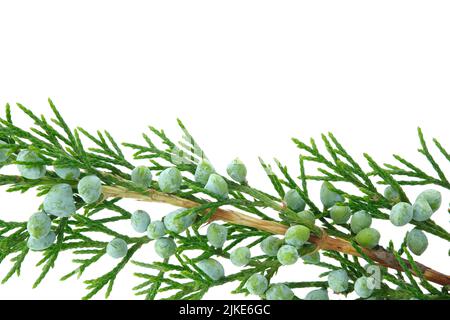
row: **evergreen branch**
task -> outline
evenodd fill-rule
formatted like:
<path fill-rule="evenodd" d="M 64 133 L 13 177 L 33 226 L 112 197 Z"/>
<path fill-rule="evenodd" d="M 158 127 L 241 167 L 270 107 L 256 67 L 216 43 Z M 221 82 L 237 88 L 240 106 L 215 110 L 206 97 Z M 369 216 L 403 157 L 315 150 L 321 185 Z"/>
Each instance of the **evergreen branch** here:
<path fill-rule="evenodd" d="M 371 172 L 366 171 L 331 133 L 321 136 L 327 154 L 322 153 L 313 139 L 307 144 L 297 139 L 292 139 L 302 153 L 299 157 L 300 174 L 298 182 L 281 162 L 275 159 L 275 163 L 281 173 L 279 177 L 261 158 L 260 162 L 276 192 L 275 196 L 254 187 L 245 179 L 240 183 L 219 175 L 228 188 L 225 198 L 198 181 L 195 175 L 199 161 L 206 158 L 205 153 L 182 122 L 178 120 L 183 136 L 180 142 L 174 143 L 165 132 L 150 126 L 150 133 L 143 135 L 145 144 L 127 143 L 122 145 L 133 150 L 135 159 L 146 159 L 149 164 L 148 168 L 159 179 L 162 171 L 168 168 L 177 168 L 182 176 L 181 187 L 172 193 L 163 192 L 159 184 L 153 181 L 146 187 L 135 184 L 129 171 L 135 168 L 119 144 L 108 131 L 98 131 L 93 134 L 82 128 L 71 129 L 51 100 L 48 100 L 55 119 L 48 120 L 43 116 L 38 116 L 21 104 L 16 105 L 34 122 L 33 128 L 23 129 L 12 122 L 11 107 L 7 104 L 5 118 L 0 120 L 0 151 L 9 154 L 3 165 L 35 166 L 34 162 L 20 161 L 16 159 L 22 149 L 32 150 L 42 159 L 42 164 L 81 169 L 81 176 L 94 175 L 100 178 L 102 195 L 97 203 L 85 204 L 76 180 L 61 179 L 56 171 L 47 170 L 44 176 L 34 180 L 18 176 L 0 175 L 0 185 L 6 186 L 9 192 L 25 192 L 35 187 L 38 195 L 47 197 L 52 187 L 63 183 L 69 185 L 74 193 L 73 203 L 78 211 L 85 211 L 65 218 L 52 216 L 52 227 L 56 226 L 56 242 L 42 252 L 43 256 L 38 264 L 43 266 L 34 286 L 38 286 L 52 268 L 61 252 L 68 251 L 78 258 L 73 259 L 76 267 L 60 279 L 65 280 L 75 275 L 82 276 L 87 269 L 95 265 L 110 250 L 106 242 L 95 240 L 91 236 L 101 235 L 123 241 L 127 249 L 119 262 L 112 270 L 97 278 L 84 281 L 89 291 L 83 299 L 90 299 L 104 288 L 108 298 L 118 275 L 142 246 L 152 240 L 145 236 L 135 237 L 122 234 L 109 227 L 110 223 L 119 223 L 133 218 L 132 214 L 117 204 L 122 199 L 163 203 L 186 209 L 183 213 L 183 218 L 193 213 L 198 218 L 180 235 L 169 230 L 165 238 L 176 242 L 173 262 L 168 258 L 155 263 L 134 262 L 137 266 L 153 270 L 157 273 L 134 273 L 142 282 L 134 288 L 136 294 L 149 299 L 201 299 L 210 288 L 233 282 L 239 283 L 234 293 L 248 294 L 246 283 L 254 273 L 263 274 L 270 283 L 283 264 L 278 259 L 267 255 L 253 256 L 240 271 L 217 279 L 198 263 L 211 258 L 232 259 L 233 250 L 245 244 L 250 249 L 259 244 L 271 234 L 284 235 L 291 225 L 303 224 L 286 202 L 284 187 L 295 190 L 314 214 L 318 225 L 308 226 L 311 232 L 307 244 L 297 250 L 298 256 L 312 255 L 320 250 L 328 261 L 306 262 L 326 269 L 323 277 L 338 269 L 345 270 L 352 281 L 367 274 L 359 261 L 366 261 L 381 267 L 383 279 L 398 286 L 399 290 L 393 290 L 384 283 L 373 293 L 373 297 L 394 298 L 447 299 L 450 277 L 414 261 L 404 242 L 396 252 L 391 242 L 388 250 L 376 245 L 371 249 L 359 245 L 348 224 L 336 225 L 328 209 L 322 210 L 312 201 L 308 180 L 341 182 L 352 185 L 360 193 L 352 193 L 331 185 L 329 190 L 342 196 L 346 199 L 338 204 L 348 205 L 352 212 L 364 209 L 374 219 L 388 220 L 387 212 L 395 203 L 387 199 L 377 188 L 377 183 L 391 186 L 403 202 L 410 202 L 402 186 L 432 184 L 450 189 L 450 185 L 441 166 L 429 149 L 421 130 L 418 130 L 421 147 L 418 151 L 427 159 L 434 171 L 434 176 L 398 155 L 394 156 L 405 168 L 388 164 L 381 166 L 370 155 L 364 155 Z M 25 222 L 0 222 L 0 262 L 11 256 L 13 265 L 4 278 L 3 283 L 19 272 L 29 252 L 27 242 L 29 237 Z M 226 245 L 219 248 L 211 245 L 209 237 L 201 234 L 201 226 L 222 220 L 228 233 Z M 418 228 L 450 242 L 450 233 L 430 219 L 424 222 L 411 221 Z M 292 289 L 314 287 L 326 288 L 329 284 L 325 281 L 291 282 L 282 284 Z M 434 144 L 446 160 L 450 159 L 449 153 L 438 140 L 434 139 Z M 310 161 L 318 166 L 317 174 L 307 175 L 305 167 Z M 349 283 L 348 291 L 353 290 L 353 284 Z M 86 139 L 92 147 L 85 148 Z M 435 284 L 442 285 L 442 290 L 437 289 Z"/>

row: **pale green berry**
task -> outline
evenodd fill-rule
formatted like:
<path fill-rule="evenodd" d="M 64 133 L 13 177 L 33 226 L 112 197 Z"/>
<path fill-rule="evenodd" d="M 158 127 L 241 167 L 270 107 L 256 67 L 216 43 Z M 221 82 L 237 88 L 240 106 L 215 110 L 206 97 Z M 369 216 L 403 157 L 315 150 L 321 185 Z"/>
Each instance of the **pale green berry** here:
<path fill-rule="evenodd" d="M 147 229 L 147 236 L 151 239 L 158 239 L 162 237 L 166 234 L 166 229 L 164 223 L 161 221 L 154 221 L 150 223 Z"/>
<path fill-rule="evenodd" d="M 2 148 L 0 147 L 0 163 L 3 162 L 5 162 L 9 157 L 11 150 L 8 148 Z M 7 144 L 7 143 L 1 140 L 0 141 L 0 146 Z"/>
<path fill-rule="evenodd" d="M 142 188 L 148 188 L 151 186 L 152 180 L 152 174 L 149 168 L 145 166 L 137 166 L 132 170 L 131 177 L 131 181 L 136 185 Z"/>
<path fill-rule="evenodd" d="M 340 270 L 335 270 L 329 273 L 328 278 L 328 284 L 331 290 L 332 290 L 336 293 L 340 293 L 345 292 L 348 288 L 349 277 L 346 271 L 342 269 L 338 269 Z"/>
<path fill-rule="evenodd" d="M 137 210 L 132 214 L 131 219 L 131 224 L 133 229 L 137 232 L 142 233 L 146 232 L 147 228 L 149 225 L 151 221 L 151 219 L 149 215 L 146 211 L 142 210 Z"/>
<path fill-rule="evenodd" d="M 433 211 L 434 213 L 438 210 L 441 205 L 442 199 L 441 193 L 439 191 L 431 189 L 427 189 L 419 194 L 418 198 L 422 198 L 423 197 L 428 203 Z"/>
<path fill-rule="evenodd" d="M 377 246 L 379 242 L 380 238 L 380 234 L 376 229 L 370 228 L 366 228 L 360 231 L 359 231 L 355 238 L 357 243 L 366 248 L 371 249 Z"/>
<path fill-rule="evenodd" d="M 413 219 L 420 222 L 428 220 L 432 215 L 433 211 L 429 204 L 424 197 L 418 197 L 416 201 L 413 205 Z"/>
<path fill-rule="evenodd" d="M 284 202 L 287 206 L 290 209 L 297 212 L 305 209 L 305 202 L 301 197 L 298 192 L 294 189 L 291 189 L 285 194 L 284 198 Z"/>
<path fill-rule="evenodd" d="M 283 265 L 291 265 L 296 263 L 299 257 L 298 252 L 296 247 L 289 245 L 285 245 L 281 246 L 277 253 L 277 258 L 279 262 Z"/>
<path fill-rule="evenodd" d="M 422 231 L 417 229 L 414 229 L 409 232 L 408 231 L 407 240 L 406 238 L 407 245 L 410 251 L 419 256 L 427 249 L 428 245 L 428 241 L 426 236 Z"/>
<path fill-rule="evenodd" d="M 378 268 L 378 266 L 373 264 L 368 263 L 364 265 L 364 270 L 369 273 L 372 274 L 375 268 Z"/>
<path fill-rule="evenodd" d="M 219 198 L 223 199 L 227 199 L 228 198 L 228 194 L 229 192 L 227 182 L 219 175 L 215 173 L 211 174 L 206 185 L 205 184 L 205 189 L 213 194 Z"/>
<path fill-rule="evenodd" d="M 42 178 L 46 172 L 46 168 L 44 164 L 42 159 L 33 151 L 27 150 L 21 150 L 18 155 L 16 160 L 19 162 L 27 162 L 31 164 L 18 164 L 17 167 L 21 175 L 25 178 L 34 180 Z"/>
<path fill-rule="evenodd" d="M 393 225 L 398 226 L 402 226 L 407 224 L 412 220 L 413 216 L 413 209 L 411 205 L 407 203 L 404 202 L 400 202 L 393 206 L 391 211 L 390 214 L 390 220 Z"/>
<path fill-rule="evenodd" d="M 194 222 L 197 216 L 195 212 L 190 211 L 187 209 L 182 208 L 174 211 L 165 216 L 163 221 L 166 229 L 172 232 L 177 233 L 181 233 L 190 227 Z"/>
<path fill-rule="evenodd" d="M 221 263 L 220 264 L 217 260 L 210 258 L 200 261 L 196 264 L 199 269 L 201 270 L 206 274 L 212 279 L 216 281 L 224 277 L 224 269 Z"/>
<path fill-rule="evenodd" d="M 330 210 L 330 216 L 334 223 L 337 224 L 345 224 L 350 218 L 352 213 L 350 208 L 348 206 L 338 205 L 334 205 Z"/>
<path fill-rule="evenodd" d="M 161 258 L 166 259 L 175 254 L 176 250 L 176 245 L 173 239 L 169 238 L 160 238 L 156 240 L 154 245 L 155 251 Z"/>
<path fill-rule="evenodd" d="M 48 215 L 42 212 L 38 212 L 36 213 L 32 214 L 27 223 L 27 228 L 28 232 L 32 237 L 36 239 L 40 239 L 46 236 L 47 236 L 51 229 L 51 220 Z"/>
<path fill-rule="evenodd" d="M 86 176 L 81 179 L 78 184 L 78 193 L 85 203 L 90 204 L 95 203 L 100 197 L 102 193 L 102 186 L 101 181 L 98 177 L 94 175 L 89 175 L 91 176 Z"/>
<path fill-rule="evenodd" d="M 207 233 L 207 238 L 209 242 L 213 247 L 218 248 L 222 248 L 227 239 L 227 235 L 228 231 L 226 227 L 222 225 L 216 224 L 218 223 L 212 223 L 208 226 Z"/>
<path fill-rule="evenodd" d="M 351 230 L 355 233 L 357 233 L 362 230 L 366 228 L 371 227 L 370 226 L 372 222 L 372 218 L 370 214 L 363 210 L 360 210 L 353 214 L 351 220 Z"/>
<path fill-rule="evenodd" d="M 384 191 L 384 196 L 388 201 L 392 203 L 396 203 L 400 202 L 400 196 L 397 190 L 395 189 L 391 186 L 387 186 Z"/>
<path fill-rule="evenodd" d="M 291 300 L 294 298 L 294 294 L 292 290 L 287 286 L 283 284 L 275 284 L 270 286 L 270 288 L 266 291 L 265 295 L 267 300 Z"/>
<path fill-rule="evenodd" d="M 44 200 L 43 207 L 45 212 L 52 215 L 59 217 L 68 217 L 74 213 L 75 213 L 76 209 L 71 186 L 67 184 L 57 184 L 52 187 L 46 196 Z"/>
<path fill-rule="evenodd" d="M 62 179 L 67 180 L 76 180 L 79 178 L 80 174 L 80 169 L 79 169 L 75 167 L 67 167 L 55 165 L 54 168 L 55 173 Z"/>
<path fill-rule="evenodd" d="M 312 212 L 308 210 L 306 210 L 299 212 L 295 213 L 295 215 L 294 217 L 296 222 L 300 224 L 306 225 L 306 226 L 310 227 L 314 226 L 315 222 L 315 217 L 313 213 Z"/>
<path fill-rule="evenodd" d="M 321 187 L 320 193 L 320 197 L 321 201 L 325 208 L 329 208 L 339 202 L 343 202 L 345 198 L 341 195 L 333 191 L 331 191 L 332 184 L 330 182 L 324 181 Z"/>
<path fill-rule="evenodd" d="M 318 289 L 310 291 L 305 297 L 305 300 L 329 300 L 328 291 L 325 289 Z"/>
<path fill-rule="evenodd" d="M 162 192 L 169 193 L 173 193 L 178 192 L 180 188 L 182 183 L 182 176 L 180 172 L 177 168 L 172 167 L 164 170 L 160 173 L 158 181 L 159 187 Z"/>
<path fill-rule="evenodd" d="M 301 256 L 302 259 L 305 263 L 316 264 L 320 262 L 320 254 L 317 250 L 316 252 L 313 252 L 313 253 Z"/>
<path fill-rule="evenodd" d="M 215 169 L 209 161 L 205 159 L 202 159 L 198 164 L 195 173 L 195 181 L 205 186 L 211 174 L 215 173 Z"/>
<path fill-rule="evenodd" d="M 260 245 L 261 248 L 264 253 L 269 256 L 277 256 L 277 253 L 280 247 L 282 246 L 283 242 L 282 240 L 274 236 L 269 236 L 262 241 Z"/>
<path fill-rule="evenodd" d="M 30 236 L 27 242 L 27 244 L 28 248 L 34 251 L 40 251 L 44 250 L 48 248 L 55 242 L 56 238 L 56 234 L 52 231 L 50 231 L 47 235 L 39 239 L 33 238 L 35 237 Z"/>
<path fill-rule="evenodd" d="M 120 238 L 115 238 L 107 244 L 106 251 L 109 256 L 116 259 L 124 257 L 127 253 L 128 249 L 126 241 Z"/>
<path fill-rule="evenodd" d="M 249 292 L 251 294 L 257 295 L 259 296 L 263 294 L 267 290 L 268 286 L 268 280 L 263 275 L 255 273 L 246 281 L 245 287 Z"/>
<path fill-rule="evenodd" d="M 354 285 L 354 289 L 357 295 L 362 298 L 367 298 L 371 296 L 373 292 L 374 287 L 373 286 L 372 279 L 367 278 L 369 277 L 362 276 L 355 281 Z"/>
<path fill-rule="evenodd" d="M 246 182 L 247 170 L 246 166 L 245 165 L 240 159 L 236 158 L 227 166 L 227 172 L 230 177 L 235 181 L 241 183 L 242 183 Z"/>
<path fill-rule="evenodd" d="M 310 236 L 310 229 L 302 225 L 296 225 L 294 226 L 289 227 L 285 234 L 285 242 L 290 245 L 295 246 L 293 247 L 299 248 L 308 241 L 308 240 Z"/>
<path fill-rule="evenodd" d="M 250 261 L 251 257 L 251 253 L 249 248 L 247 247 L 241 247 L 236 249 L 231 253 L 230 258 L 231 262 L 236 266 L 241 267 L 246 266 Z"/>

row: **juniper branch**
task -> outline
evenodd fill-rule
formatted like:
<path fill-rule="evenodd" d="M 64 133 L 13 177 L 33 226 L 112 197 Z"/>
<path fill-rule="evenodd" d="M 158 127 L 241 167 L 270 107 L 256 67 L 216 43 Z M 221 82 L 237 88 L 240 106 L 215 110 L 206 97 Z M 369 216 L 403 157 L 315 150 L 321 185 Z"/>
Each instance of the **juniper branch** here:
<path fill-rule="evenodd" d="M 137 250 L 152 240 L 145 237 L 131 237 L 113 230 L 108 225 L 130 219 L 131 214 L 117 204 L 122 199 L 164 203 L 187 209 L 198 214 L 199 218 L 185 236 L 169 233 L 178 243 L 175 255 L 177 261 L 173 264 L 167 259 L 162 262 L 150 264 L 135 263 L 141 267 L 157 271 L 157 275 L 136 273 L 144 282 L 135 287 L 136 293 L 152 299 L 161 294 L 172 292 L 168 299 L 199 299 L 212 287 L 230 282 L 239 282 L 236 293 L 248 293 L 245 283 L 253 273 L 264 273 L 269 281 L 282 266 L 276 259 L 266 256 L 253 257 L 245 269 L 216 281 L 197 266 L 197 262 L 215 256 L 229 259 L 231 250 L 245 241 L 250 249 L 271 234 L 284 235 L 289 226 L 298 224 L 297 215 L 284 202 L 285 188 L 296 190 L 322 224 L 311 228 L 310 245 L 297 250 L 301 257 L 320 250 L 332 261 L 340 266 L 326 262 L 317 262 L 316 265 L 327 269 L 324 275 L 339 268 L 346 270 L 353 281 L 366 274 L 360 263 L 360 259 L 383 266 L 383 279 L 400 287 L 397 292 L 385 284 L 374 295 L 386 298 L 448 298 L 449 277 L 415 261 L 403 244 L 399 251 L 378 246 L 372 249 L 364 248 L 355 243 L 348 225 L 336 226 L 331 219 L 327 209 L 322 210 L 310 199 L 307 181 L 318 180 L 343 182 L 357 187 L 361 194 L 354 194 L 332 187 L 332 191 L 343 195 L 352 210 L 366 210 L 375 219 L 387 219 L 388 215 L 383 211 L 391 209 L 393 204 L 380 192 L 374 179 L 381 178 L 380 184 L 389 184 L 399 193 L 403 201 L 409 201 L 401 185 L 416 184 L 433 184 L 449 188 L 448 181 L 440 165 L 430 151 L 420 130 L 421 152 L 433 167 L 437 177 L 428 174 L 400 156 L 395 157 L 408 169 L 403 169 L 390 165 L 383 167 L 366 154 L 371 171 L 365 171 L 332 134 L 321 136 L 328 156 L 322 153 L 313 139 L 309 145 L 294 138 L 295 143 L 301 150 L 299 157 L 300 174 L 299 181 L 290 174 L 287 167 L 275 160 L 280 176 L 274 173 L 267 162 L 259 160 L 276 192 L 276 196 L 245 183 L 241 184 L 222 176 L 229 189 L 229 198 L 224 200 L 188 176 L 195 174 L 198 161 L 207 158 L 183 123 L 177 120 L 184 135 L 181 142 L 175 143 L 161 130 L 149 126 L 150 134 L 143 134 L 145 145 L 126 143 L 122 145 L 135 151 L 133 159 L 148 160 L 151 171 L 158 172 L 173 166 L 183 172 L 183 183 L 179 191 L 174 194 L 163 193 L 155 182 L 148 188 L 143 188 L 131 182 L 128 170 L 135 168 L 111 134 L 106 131 L 93 134 L 81 128 L 71 129 L 50 99 L 49 102 L 55 118 L 48 120 L 43 116 L 37 116 L 22 104 L 17 106 L 36 124 L 31 129 L 21 129 L 12 119 L 10 106 L 6 105 L 6 116 L 0 120 L 0 151 L 7 150 L 10 155 L 4 165 L 31 165 L 15 159 L 20 149 L 36 150 L 45 165 L 61 165 L 83 169 L 83 175 L 92 174 L 102 179 L 103 201 L 87 205 L 76 193 L 74 200 L 77 209 L 85 213 L 72 215 L 69 219 L 54 218 L 52 222 L 58 233 L 57 243 L 44 251 L 43 269 L 35 285 L 39 284 L 54 266 L 60 251 L 70 251 L 77 256 L 91 256 L 84 259 L 73 259 L 77 267 L 61 279 L 76 275 L 81 276 L 105 255 L 107 243 L 90 238 L 91 234 L 120 238 L 131 247 L 126 256 L 108 273 L 96 279 L 87 281 L 89 292 L 85 298 L 90 298 L 104 288 L 108 296 L 118 275 Z M 13 254 L 13 266 L 3 281 L 18 273 L 29 251 L 26 245 L 28 238 L 24 222 L 0 222 L 0 261 Z M 0 185 L 7 186 L 9 192 L 25 192 L 36 187 L 40 196 L 45 196 L 54 184 L 67 183 L 76 191 L 76 182 L 59 178 L 53 171 L 49 170 L 44 177 L 34 180 L 12 175 L 0 175 Z M 208 245 L 206 237 L 200 234 L 199 227 L 217 220 L 225 221 L 229 231 L 229 243 L 221 250 Z M 449 241 L 449 233 L 432 221 L 412 223 L 420 229 Z M 291 288 L 326 287 L 327 283 L 322 281 L 284 283 Z M 319 165 L 319 175 L 307 175 L 305 167 L 309 161 Z M 448 153 L 439 141 L 433 141 L 443 156 L 448 160 Z M 395 178 L 401 175 L 418 179 L 414 181 L 402 181 Z M 104 211 L 112 212 L 106 217 L 96 218 L 97 214 Z M 442 285 L 441 290 L 436 289 L 430 282 Z M 394 276 L 389 269 L 398 271 Z M 199 249 L 201 254 L 192 256 Z M 405 273 L 409 283 L 401 274 Z"/>

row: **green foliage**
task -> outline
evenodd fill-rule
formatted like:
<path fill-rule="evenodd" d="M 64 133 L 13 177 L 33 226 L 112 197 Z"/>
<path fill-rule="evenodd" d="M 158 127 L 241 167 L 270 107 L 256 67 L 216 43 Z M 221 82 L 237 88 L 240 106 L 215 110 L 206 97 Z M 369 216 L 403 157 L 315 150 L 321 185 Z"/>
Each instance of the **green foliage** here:
<path fill-rule="evenodd" d="M 183 136 L 177 144 L 163 131 L 149 126 L 150 133 L 143 133 L 143 144 L 125 143 L 121 146 L 107 130 L 91 133 L 80 127 L 73 129 L 67 124 L 50 99 L 53 119 L 36 115 L 29 109 L 18 103 L 18 108 L 33 121 L 34 126 L 24 129 L 14 123 L 10 106 L 6 105 L 6 114 L 0 121 L 0 148 L 8 153 L 1 165 L 18 165 L 28 169 L 37 164 L 17 160 L 17 155 L 23 150 L 29 150 L 39 157 L 39 172 L 30 179 L 20 176 L 0 174 L 0 186 L 5 186 L 7 192 L 25 192 L 35 188 L 40 196 L 46 196 L 54 186 L 64 184 L 74 189 L 73 202 L 77 212 L 69 216 L 52 216 L 52 229 L 56 236 L 55 243 L 40 253 L 31 253 L 27 246 L 28 239 L 27 222 L 0 221 L 0 263 L 11 261 L 11 268 L 3 279 L 3 283 L 15 275 L 19 276 L 28 254 L 41 254 L 42 258 L 36 267 L 40 269 L 34 288 L 42 283 L 49 272 L 53 271 L 62 252 L 70 252 L 73 256 L 74 269 L 60 279 L 65 280 L 74 276 L 83 277 L 86 270 L 94 268 L 106 256 L 108 243 L 115 237 L 126 243 L 128 250 L 112 263 L 111 270 L 94 279 L 85 280 L 88 292 L 83 299 L 89 299 L 104 289 L 107 298 L 114 288 L 114 282 L 128 264 L 137 270 L 133 273 L 139 282 L 134 288 L 134 293 L 147 299 L 201 299 L 211 288 L 228 283 L 237 285 L 232 293 L 249 294 L 248 284 L 253 283 L 250 291 L 266 298 L 297 298 L 297 288 L 318 288 L 321 297 L 327 297 L 328 279 L 345 274 L 348 279 L 338 290 L 344 294 L 351 292 L 358 278 L 358 290 L 361 296 L 385 299 L 449 299 L 448 287 L 431 283 L 407 249 L 406 241 L 395 250 L 392 241 L 387 251 L 398 264 L 400 271 L 380 267 L 381 284 L 373 292 L 364 286 L 371 275 L 361 264 L 376 264 L 366 250 L 358 245 L 349 223 L 350 213 L 364 211 L 368 215 L 366 220 L 389 220 L 389 211 L 399 201 L 410 204 L 404 186 L 436 185 L 450 190 L 450 184 L 436 157 L 432 154 L 419 128 L 420 151 L 432 168 L 431 174 L 398 155 L 393 156 L 401 165 L 380 164 L 366 154 L 367 164 L 359 164 L 332 134 L 322 136 L 325 152 L 320 151 L 314 139 L 307 143 L 292 139 L 299 149 L 299 178 L 295 177 L 280 161 L 275 160 L 275 173 L 270 163 L 259 160 L 275 191 L 275 195 L 255 188 L 246 178 L 243 162 L 235 163 L 229 173 L 235 182 L 216 172 L 210 163 L 207 172 L 199 179 L 198 163 L 207 159 L 204 153 L 182 122 L 178 120 Z M 279 223 L 287 228 L 292 225 L 305 225 L 311 230 L 311 238 L 327 234 L 350 242 L 360 257 L 350 256 L 343 252 L 328 250 L 323 251 L 323 259 L 308 260 L 318 268 L 324 269 L 321 279 L 305 282 L 276 283 L 274 277 L 283 265 L 275 257 L 284 240 L 269 238 L 270 233 L 257 228 L 226 223 L 227 237 L 223 245 L 210 245 L 202 227 L 224 206 L 246 213 L 250 217 Z M 160 221 L 156 238 L 162 236 L 163 227 L 183 222 L 179 233 L 168 227 L 163 241 L 170 242 L 169 254 L 163 250 L 162 241 L 158 245 L 162 261 L 136 261 L 133 257 L 137 251 L 155 241 L 144 234 L 135 237 L 115 231 L 113 224 L 120 223 L 130 226 L 132 214 L 120 206 L 120 201 L 128 194 L 148 196 L 147 186 L 158 192 L 170 192 L 172 197 L 198 205 L 178 212 L 176 221 Z M 78 168 L 81 172 L 81 178 L 97 176 L 103 187 L 113 187 L 123 191 L 123 196 L 105 197 L 95 195 L 86 202 L 86 194 L 77 193 Z M 246 254 L 238 272 L 218 275 L 217 263 L 230 259 L 231 253 L 244 246 L 255 252 L 261 243 L 265 249 L 263 255 Z M 424 221 L 410 220 L 416 229 L 450 242 L 450 234 L 430 218 Z M 280 254 L 284 263 L 287 255 L 298 257 L 316 256 L 318 248 L 312 243 L 304 243 L 303 237 L 296 247 L 284 245 L 290 251 Z M 322 195 L 323 209 L 310 198 L 311 189 L 307 186 L 309 181 L 323 181 Z M 147 162 L 144 179 L 136 179 L 135 163 L 127 158 L 122 146 L 133 152 L 133 159 Z M 64 176 L 48 169 L 52 166 L 76 169 L 73 179 L 65 180 Z M 450 154 L 437 139 L 433 143 L 445 161 L 450 161 Z M 342 218 L 330 209 L 334 204 L 338 208 L 346 208 Z M 308 164 L 317 167 L 317 175 L 306 174 Z M 301 206 L 292 205 L 290 196 L 295 195 L 294 203 L 301 201 Z M 298 214 L 306 205 L 309 212 Z M 388 193 L 382 193 L 386 186 L 390 188 Z M 42 165 L 48 166 L 43 176 Z M 159 183 L 151 179 L 159 176 Z"/>

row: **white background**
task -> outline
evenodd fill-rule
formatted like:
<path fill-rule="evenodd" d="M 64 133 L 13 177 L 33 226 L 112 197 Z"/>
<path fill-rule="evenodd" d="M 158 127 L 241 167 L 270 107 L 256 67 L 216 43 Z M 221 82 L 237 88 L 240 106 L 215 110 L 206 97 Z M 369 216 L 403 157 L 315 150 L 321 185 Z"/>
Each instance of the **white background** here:
<path fill-rule="evenodd" d="M 222 174 L 228 161 L 238 156 L 248 164 L 250 182 L 271 192 L 270 186 L 257 162 L 257 155 L 269 159 L 276 156 L 297 172 L 298 151 L 289 139 L 294 136 L 305 140 L 331 130 L 360 160 L 362 152 L 368 152 L 381 162 L 391 161 L 391 154 L 396 152 L 423 164 L 417 149 L 416 127 L 420 125 L 428 137 L 438 137 L 449 147 L 450 63 L 450 4 L 445 1 L 114 1 L 0 1 L 0 104 L 21 102 L 37 113 L 49 113 L 46 98 L 51 97 L 71 125 L 81 125 L 89 130 L 104 128 L 123 141 L 141 142 L 140 135 L 149 123 L 164 129 L 170 136 L 179 137 L 175 119 L 182 118 Z M 40 255 L 32 253 L 26 262 L 20 279 L 13 277 L 6 285 L 0 286 L 0 298 L 77 299 L 85 293 L 82 281 L 59 282 L 59 277 L 72 268 L 69 257 L 63 256 L 38 290 L 30 288 L 39 271 L 32 267 Z M 2 188 L 0 198 L 2 219 L 25 220 L 40 204 L 33 195 L 5 194 Z M 419 260 L 443 271 L 449 271 L 448 244 L 430 237 L 430 249 Z M 120 275 L 111 298 L 133 299 L 130 288 L 138 283 L 131 273 L 139 270 L 131 266 Z M 320 271 L 299 263 L 285 270 L 277 279 L 313 280 Z M 382 244 L 393 238 L 398 245 L 408 227 L 397 229 L 383 223 Z M 130 208 L 146 208 L 155 218 L 169 211 L 168 207 L 128 203 Z M 233 286 L 211 290 L 206 299 L 233 298 L 229 293 Z M 433 217 L 442 224 L 449 223 L 446 209 L 450 193 L 445 191 L 443 208 Z M 105 259 L 102 267 L 87 273 L 86 280 L 110 269 L 114 261 Z M 148 246 L 139 255 L 149 262 L 154 258 L 152 246 Z M 15 121 L 27 126 L 23 116 L 16 112 Z M 7 272 L 9 265 L 3 263 L 0 267 L 1 276 Z M 422 189 L 411 189 L 411 197 Z M 317 190 L 312 192 L 317 200 Z"/>

